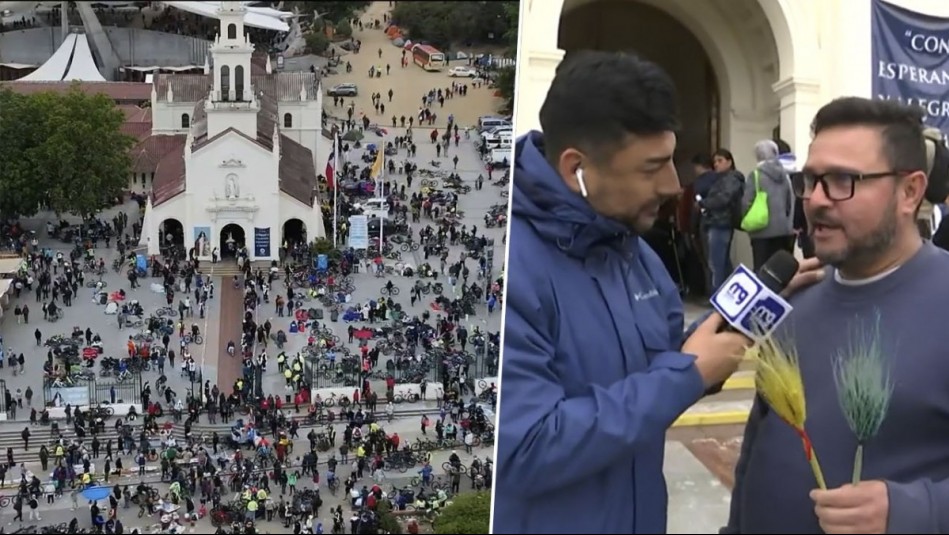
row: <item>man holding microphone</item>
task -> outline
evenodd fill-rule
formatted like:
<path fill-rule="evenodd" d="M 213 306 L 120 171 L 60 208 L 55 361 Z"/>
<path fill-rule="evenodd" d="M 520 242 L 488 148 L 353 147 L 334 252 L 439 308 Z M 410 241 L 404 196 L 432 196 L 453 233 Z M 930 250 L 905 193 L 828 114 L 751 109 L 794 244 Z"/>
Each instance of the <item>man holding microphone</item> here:
<path fill-rule="evenodd" d="M 516 143 L 499 423 L 493 533 L 665 533 L 667 496 L 662 470 L 666 431 L 683 411 L 735 371 L 750 340 L 725 328 L 721 315 L 708 316 L 683 343 L 683 307 L 677 288 L 658 257 L 640 237 L 654 225 L 661 204 L 679 195 L 680 187 L 673 160 L 676 143 L 676 95 L 670 79 L 656 66 L 630 55 L 611 52 L 573 52 L 559 68 L 540 114 L 543 133 L 533 131 Z M 796 276 L 791 288 L 817 280 L 821 272 L 807 272 Z"/>

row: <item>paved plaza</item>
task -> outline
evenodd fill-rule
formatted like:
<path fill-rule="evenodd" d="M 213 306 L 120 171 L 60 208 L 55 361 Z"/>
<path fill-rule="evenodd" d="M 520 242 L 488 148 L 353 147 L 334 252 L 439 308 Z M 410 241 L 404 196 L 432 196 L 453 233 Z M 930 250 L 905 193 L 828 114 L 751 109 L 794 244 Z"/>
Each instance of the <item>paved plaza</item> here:
<path fill-rule="evenodd" d="M 46 525 L 68 522 L 74 517 L 79 519 L 80 527 L 92 526 L 87 503 L 80 498 L 78 510 L 71 510 L 71 500 L 68 492 L 53 504 L 47 506 L 44 499 L 41 509 L 42 521 L 35 524 Z M 319 453 L 320 493 L 323 502 L 319 518 L 315 518 L 313 524 L 314 528 L 322 521 L 326 533 L 332 532 L 332 519 L 329 510 L 342 504 L 347 527 L 351 511 L 347 498 L 341 487 L 335 496 L 327 489 L 325 480 L 326 462 L 330 453 Z M 387 434 L 398 433 L 403 442 L 413 442 L 422 436 L 418 418 L 398 418 L 393 422 L 383 424 Z M 135 526 L 147 531 L 158 522 L 158 516 L 138 518 L 138 508 L 134 506 L 124 510 L 120 504 L 119 517 L 125 525 L 126 534 Z M 394 489 L 410 486 L 412 477 L 417 476 L 417 468 L 403 473 L 395 471 L 385 473 L 378 483 L 387 494 Z M 475 448 L 469 456 L 462 447 L 457 452 L 463 463 L 468 466 L 476 454 L 482 460 L 493 456 L 493 446 Z M 30 523 L 12 522 L 14 514 L 12 507 L 8 506 L 0 509 L 0 525 L 8 532 Z M 432 453 L 432 465 L 435 469 L 434 473 L 444 481 L 444 472 L 441 465 L 448 460 L 451 450 L 443 450 Z M 273 522 L 258 521 L 259 533 L 290 533 L 276 518 Z M 214 529 L 208 516 L 196 522 L 195 528 L 187 527 L 187 533 L 212 533 Z M 134 475 L 111 480 L 109 484 L 130 485 L 133 489 L 142 479 Z M 167 492 L 167 484 L 158 484 L 158 475 L 150 475 L 145 478 L 146 483 L 160 489 L 162 493 Z M 294 456 L 301 455 L 307 448 L 306 438 L 295 441 Z M 351 472 L 351 467 L 341 462 L 337 469 L 337 476 L 344 480 Z M 298 482 L 298 491 L 315 487 L 310 478 L 301 477 Z M 370 488 L 377 482 L 367 474 L 357 484 L 358 489 L 365 485 Z M 460 491 L 471 492 L 471 479 L 463 478 Z M 31 471 L 40 472 L 39 462 L 28 462 L 25 467 Z M 280 486 L 272 484 L 271 489 L 273 496 L 279 496 Z M 126 466 L 132 466 L 133 457 L 122 456 Z M 336 425 L 337 437 L 342 437 L 343 425 Z M 14 491 L 9 487 L 1 493 L 9 497 Z M 222 498 L 225 503 L 230 501 L 233 495 L 229 494 Z M 301 429 L 301 436 L 305 435 L 308 429 Z M 29 518 L 24 508 L 24 519 Z M 336 451 L 336 459 L 341 458 Z"/>
<path fill-rule="evenodd" d="M 462 222 L 468 229 L 475 225 L 478 235 L 493 241 L 494 266 L 490 279 L 475 281 L 483 289 L 501 275 L 505 251 L 504 236 L 505 228 L 485 228 L 484 215 L 494 204 L 506 204 L 507 199 L 500 196 L 504 189 L 491 185 L 487 180 L 487 173 L 471 140 L 462 140 L 459 148 L 452 146 L 447 155 L 436 158 L 434 146 L 426 138 L 425 130 L 416 129 L 417 155 L 413 160 L 423 169 L 432 167 L 427 163 L 433 160 L 441 162 L 441 169 L 452 169 L 452 157 L 457 153 L 459 160 L 457 173 L 473 188 L 469 193 L 460 196 L 458 208 L 465 213 Z M 391 275 L 381 278 L 367 272 L 364 265 L 359 273 L 352 276 L 356 288 L 347 307 L 380 298 L 382 289 L 389 279 L 401 290 L 393 299 L 409 317 L 419 317 L 428 310 L 434 318 L 439 314 L 430 307 L 437 296 L 430 294 L 414 305 L 411 304 L 410 289 L 419 278 Z M 500 331 L 501 315 L 499 308 L 489 315 L 486 304 L 476 309 L 476 314 L 465 318 L 463 322 L 471 334 L 476 326 L 480 331 L 494 333 Z M 415 251 L 402 252 L 402 262 L 416 267 L 426 262 L 438 269 L 438 257 L 425 258 L 422 249 Z M 263 306 L 258 313 L 258 321 L 271 320 L 275 330 L 280 329 L 287 331 L 290 319 L 262 315 L 274 312 L 272 307 Z M 265 390 L 284 388 L 283 378 L 270 368 L 264 379 Z M 340 338 L 342 344 L 347 342 L 347 322 L 330 322 L 328 310 L 324 316 L 326 322 Z M 294 352 L 306 345 L 305 335 L 288 335 L 290 342 L 285 350 Z M 367 141 L 384 144 L 405 132 L 400 129 L 391 129 L 383 139 L 371 134 Z M 425 278 L 425 282 L 441 282 L 446 296 L 453 295 L 446 275 L 435 279 Z M 450 247 L 449 263 L 456 261 L 464 250 L 462 245 Z M 419 229 L 434 223 L 423 217 L 420 223 L 412 224 L 413 235 L 417 238 Z M 477 260 L 468 260 L 467 264 L 472 274 L 470 281 L 475 280 L 478 270 Z M 421 181 L 417 175 L 413 180 L 412 188 L 407 190 L 408 195 L 419 190 Z M 363 150 L 352 149 L 349 160 L 359 162 Z M 483 190 L 476 190 L 473 185 L 480 174 L 485 178 Z M 486 369 L 480 360 L 471 369 L 473 378 L 476 371 Z M 403 152 L 390 158 L 402 161 L 407 158 Z M 391 176 L 400 184 L 405 183 L 404 176 Z M 320 387 L 331 386 L 325 379 L 314 386 Z M 352 388 L 339 390 L 340 394 L 352 394 Z M 377 380 L 373 386 L 376 391 L 380 390 L 382 382 Z M 384 357 L 380 357 L 380 368 L 384 369 Z M 311 301 L 310 306 L 320 307 L 319 303 Z M 389 264 L 396 264 L 396 260 L 385 260 Z M 456 296 L 460 293 L 460 287 L 455 287 Z M 494 173 L 495 180 L 500 177 L 500 172 Z M 348 344 L 355 351 L 357 344 Z M 364 323 L 353 323 L 357 328 Z M 468 351 L 474 351 L 469 344 Z"/>
<path fill-rule="evenodd" d="M 99 371 L 98 361 L 107 356 L 125 357 L 127 337 L 143 331 L 141 327 L 119 329 L 117 316 L 105 314 L 106 306 L 93 302 L 93 289 L 82 287 L 74 298 L 71 307 L 64 307 L 64 317 L 56 322 L 44 321 L 42 311 L 42 302 L 37 302 L 34 292 L 23 292 L 19 299 L 11 298 L 10 308 L 4 316 L 0 329 L 6 353 L 25 353 L 25 374 L 14 375 L 8 366 L 0 370 L 0 375 L 11 392 L 32 386 L 36 406 L 42 402 L 43 382 L 42 367 L 47 355 L 47 348 L 36 346 L 35 330 L 42 332 L 42 341 L 56 334 L 68 336 L 74 327 L 91 330 L 102 337 L 104 351 L 97 361 L 95 371 Z M 104 258 L 109 269 L 102 279 L 107 285 L 106 290 L 112 292 L 124 288 L 128 300 L 137 300 L 143 307 L 147 316 L 166 304 L 164 293 L 153 292 L 151 283 L 160 283 L 159 279 L 148 277 L 141 279 L 141 287 L 132 290 L 124 271 L 116 274 L 110 266 L 119 253 L 115 248 L 108 249 L 100 242 L 101 247 L 95 250 L 96 258 Z M 217 290 L 214 299 L 209 300 L 206 318 L 187 318 L 188 324 L 195 323 L 204 334 L 205 342 L 199 346 L 192 346 L 192 355 L 204 371 L 205 378 L 216 384 L 218 353 L 224 348 L 218 348 L 219 312 Z M 48 220 L 56 221 L 54 214 L 42 213 L 36 217 L 20 220 L 25 228 L 36 232 L 41 247 L 68 254 L 73 246 L 46 237 L 45 225 Z M 172 370 L 166 365 L 165 373 L 169 380 L 168 384 L 181 398 L 192 385 L 178 370 Z M 120 210 L 128 213 L 130 224 L 140 219 L 136 202 L 130 202 L 100 213 L 100 218 L 108 222 Z M 12 307 L 25 304 L 31 308 L 29 325 L 17 324 L 12 313 Z M 155 381 L 159 376 L 157 369 L 142 373 L 143 381 Z M 17 419 L 28 419 L 29 411 L 17 411 Z M 176 332 L 169 347 L 177 349 L 178 339 Z M 79 217 L 63 216 L 70 223 L 79 223 Z M 219 287 L 220 279 L 214 283 Z"/>

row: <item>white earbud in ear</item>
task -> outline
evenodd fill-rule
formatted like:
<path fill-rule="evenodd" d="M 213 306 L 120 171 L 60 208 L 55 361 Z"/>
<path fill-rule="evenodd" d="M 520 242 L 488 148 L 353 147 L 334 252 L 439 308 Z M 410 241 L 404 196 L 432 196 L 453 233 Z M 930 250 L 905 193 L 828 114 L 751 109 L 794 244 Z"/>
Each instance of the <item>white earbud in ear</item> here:
<path fill-rule="evenodd" d="M 583 171 L 582 168 L 578 168 L 575 174 L 579 189 L 582 197 L 587 199 L 588 195 L 588 191 L 587 191 L 583 175 Z"/>

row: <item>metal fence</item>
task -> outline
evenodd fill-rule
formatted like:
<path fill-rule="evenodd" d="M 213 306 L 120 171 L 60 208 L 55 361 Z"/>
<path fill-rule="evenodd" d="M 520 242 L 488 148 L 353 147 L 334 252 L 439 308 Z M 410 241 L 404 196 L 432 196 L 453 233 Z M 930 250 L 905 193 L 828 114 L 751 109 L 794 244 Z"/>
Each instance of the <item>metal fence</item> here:
<path fill-rule="evenodd" d="M 142 399 L 141 395 L 143 383 L 142 377 L 140 373 L 133 373 L 131 377 L 123 381 L 117 381 L 111 378 L 97 379 L 91 382 L 90 391 L 90 403 L 94 405 L 101 403 L 141 403 Z"/>
<path fill-rule="evenodd" d="M 308 357 L 305 361 L 304 372 L 306 377 L 309 377 L 314 388 L 334 388 L 351 387 L 355 389 L 360 383 L 360 371 L 358 366 L 343 364 L 337 360 L 335 366 L 329 369 L 320 371 L 322 359 L 315 357 Z"/>
<path fill-rule="evenodd" d="M 469 376 L 474 377 L 497 377 L 499 357 L 497 350 L 493 348 L 488 349 L 488 343 L 474 349 L 475 359 L 474 363 L 470 368 Z"/>

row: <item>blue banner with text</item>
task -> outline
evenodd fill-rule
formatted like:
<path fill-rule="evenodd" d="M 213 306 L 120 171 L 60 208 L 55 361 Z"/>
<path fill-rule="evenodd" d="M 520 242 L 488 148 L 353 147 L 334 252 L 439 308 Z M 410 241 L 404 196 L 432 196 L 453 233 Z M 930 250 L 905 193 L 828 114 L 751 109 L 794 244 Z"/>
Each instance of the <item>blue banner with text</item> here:
<path fill-rule="evenodd" d="M 270 228 L 255 228 L 255 257 L 269 257 L 271 253 L 270 240 Z"/>
<path fill-rule="evenodd" d="M 871 30 L 873 72 L 872 81 L 873 97 L 879 99 L 895 99 L 907 104 L 914 104 L 924 108 L 927 124 L 949 134 L 949 20 L 915 12 L 878 0 L 873 0 Z"/>

